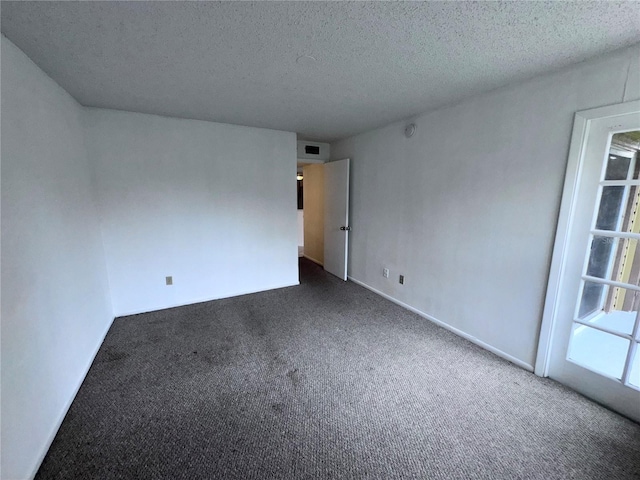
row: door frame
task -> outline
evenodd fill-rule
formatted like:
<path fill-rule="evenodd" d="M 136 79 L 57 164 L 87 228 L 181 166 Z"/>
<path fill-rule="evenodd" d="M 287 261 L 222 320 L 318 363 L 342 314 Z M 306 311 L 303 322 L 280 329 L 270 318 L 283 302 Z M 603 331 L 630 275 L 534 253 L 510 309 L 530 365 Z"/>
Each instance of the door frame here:
<path fill-rule="evenodd" d="M 544 306 L 534 373 L 545 378 L 549 373 L 550 359 L 555 333 L 559 323 L 557 318 L 558 302 L 565 275 L 565 261 L 568 253 L 570 234 L 573 224 L 573 217 L 577 207 L 577 196 L 583 169 L 583 161 L 591 123 L 593 120 L 637 113 L 640 115 L 640 100 L 623 103 L 576 112 L 575 116 L 560 209 Z"/>

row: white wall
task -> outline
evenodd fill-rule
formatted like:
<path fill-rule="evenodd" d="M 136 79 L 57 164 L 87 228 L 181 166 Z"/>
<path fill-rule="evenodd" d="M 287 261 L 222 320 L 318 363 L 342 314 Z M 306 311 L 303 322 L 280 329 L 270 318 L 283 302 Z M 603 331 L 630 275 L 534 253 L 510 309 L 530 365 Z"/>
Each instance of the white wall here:
<path fill-rule="evenodd" d="M 413 119 L 418 128 L 411 140 L 403 136 L 404 121 L 332 144 L 332 158 L 352 158 L 351 224 L 349 276 L 442 322 L 531 369 L 534 363 L 549 268 L 574 115 L 576 111 L 640 98 L 640 45 L 520 85 L 504 88 Z M 382 277 L 383 266 L 391 269 L 389 280 Z M 405 285 L 398 284 L 398 274 L 405 274 Z"/>
<path fill-rule="evenodd" d="M 81 107 L 8 40 L 2 36 L 2 333 L 1 478 L 28 478 L 34 475 L 95 355 L 114 316 L 285 286 L 298 284 L 296 202 L 296 135 L 291 133 Z M 165 286 L 166 275 L 174 276 L 174 286 Z"/>
<path fill-rule="evenodd" d="M 94 166 L 113 306 L 116 316 L 298 284 L 296 194 L 296 137 L 294 133 L 99 109 L 87 109 L 85 119 L 90 160 Z M 173 286 L 165 286 L 165 276 L 173 276 Z"/>
<path fill-rule="evenodd" d="M 80 106 L 3 35 L 1 39 L 2 163 L 1 194 L 1 276 L 2 288 L 1 311 L 1 440 L 0 476 L 4 479 L 23 479 L 34 474 L 90 365 L 113 318 L 108 292 L 107 277 L 96 209 L 92 197 L 89 168 L 82 134 Z"/>

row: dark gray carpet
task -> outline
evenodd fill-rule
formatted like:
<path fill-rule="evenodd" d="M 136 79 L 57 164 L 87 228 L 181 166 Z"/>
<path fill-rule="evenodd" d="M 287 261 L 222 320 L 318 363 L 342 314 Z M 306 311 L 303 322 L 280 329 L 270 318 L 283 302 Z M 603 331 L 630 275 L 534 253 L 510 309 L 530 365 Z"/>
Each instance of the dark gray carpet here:
<path fill-rule="evenodd" d="M 121 478 L 212 479 L 324 478 L 525 479 L 640 479 L 640 426 L 551 381 L 539 378 L 507 362 L 356 285 L 339 281 L 308 261 L 301 260 L 301 286 L 116 319 L 36 478 L 116 479 Z"/>

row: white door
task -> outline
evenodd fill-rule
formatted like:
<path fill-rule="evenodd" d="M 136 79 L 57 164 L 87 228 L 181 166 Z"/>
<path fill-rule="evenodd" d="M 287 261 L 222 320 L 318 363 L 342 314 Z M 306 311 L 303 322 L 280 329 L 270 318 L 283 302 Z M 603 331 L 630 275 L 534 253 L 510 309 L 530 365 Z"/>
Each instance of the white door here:
<path fill-rule="evenodd" d="M 324 269 L 342 279 L 347 281 L 347 265 L 349 226 L 349 158 L 339 161 L 331 162 L 324 164 L 325 205 L 324 218 Z"/>
<path fill-rule="evenodd" d="M 640 303 L 640 252 L 638 248 L 640 237 L 640 161 L 637 154 L 640 141 L 640 101 L 581 112 L 576 119 L 549 284 L 536 373 L 542 364 L 546 374 L 591 398 L 635 420 L 640 422 L 640 336 L 638 314 Z"/>

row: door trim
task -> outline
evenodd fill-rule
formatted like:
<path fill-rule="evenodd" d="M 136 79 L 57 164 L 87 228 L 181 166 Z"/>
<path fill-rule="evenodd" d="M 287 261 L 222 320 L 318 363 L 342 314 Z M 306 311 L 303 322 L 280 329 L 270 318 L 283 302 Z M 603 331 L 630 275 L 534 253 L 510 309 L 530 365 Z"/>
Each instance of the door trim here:
<path fill-rule="evenodd" d="M 577 205 L 578 186 L 582 175 L 584 154 L 592 120 L 636 113 L 640 113 L 640 100 L 581 111 L 576 113 L 574 123 L 561 202 L 544 306 L 534 373 L 543 377 L 548 376 L 554 334 L 557 326 L 557 309 L 560 289 L 564 279 L 565 269 L 565 261 L 569 245 L 569 238 L 572 227 L 572 221 Z"/>

